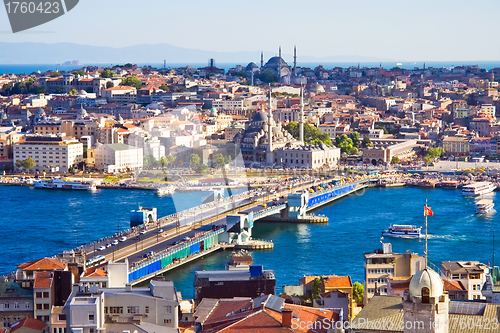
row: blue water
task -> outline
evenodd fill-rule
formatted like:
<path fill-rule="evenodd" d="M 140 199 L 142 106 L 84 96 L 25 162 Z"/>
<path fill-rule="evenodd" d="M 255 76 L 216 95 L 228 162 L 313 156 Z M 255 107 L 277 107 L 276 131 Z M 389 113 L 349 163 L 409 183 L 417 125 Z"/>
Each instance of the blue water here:
<path fill-rule="evenodd" d="M 5 73 L 22 74 L 28 74 L 40 71 L 42 72 L 59 70 L 60 71 L 69 71 L 81 68 L 87 66 L 112 67 L 111 63 L 95 63 L 91 64 L 85 64 L 81 66 L 68 65 L 64 66 L 55 64 L 0 64 L 0 75 Z M 314 68 L 321 64 L 326 69 L 331 69 L 337 67 L 347 68 L 353 66 L 369 67 L 370 68 L 381 66 L 386 69 L 390 69 L 396 66 L 406 69 L 412 69 L 416 67 L 423 68 L 424 61 L 414 62 L 400 62 L 403 65 L 397 65 L 398 62 L 359 62 L 353 61 L 351 62 L 298 62 L 298 67 L 305 67 Z M 433 67 L 438 68 L 446 67 L 447 68 L 458 66 L 477 65 L 481 68 L 489 70 L 493 68 L 500 67 L 500 61 L 444 61 L 440 62 L 434 61 L 429 62 L 425 62 L 427 68 Z M 189 65 L 196 68 L 205 67 L 208 63 L 167 63 L 167 68 L 176 68 L 185 67 Z M 238 63 L 216 63 L 216 67 L 228 70 L 235 67 L 237 64 L 245 66 L 249 63 Z M 138 63 L 138 66 L 151 66 L 155 68 L 163 68 L 163 63 Z M 258 63 L 259 58 L 254 62 Z M 291 60 L 288 64 L 292 65 Z"/>
<path fill-rule="evenodd" d="M 381 231 L 393 223 L 424 225 L 423 208 L 426 198 L 435 215 L 428 218 L 429 230 L 429 260 L 436 264 L 444 260 L 478 260 L 485 263 L 492 262 L 492 230 L 500 230 L 500 213 L 493 212 L 485 216 L 475 216 L 475 199 L 463 198 L 459 190 L 427 190 L 414 188 L 369 189 L 347 197 L 315 211 L 316 214 L 325 214 L 331 219 L 328 225 L 283 224 L 257 223 L 254 229 L 254 238 L 273 239 L 275 246 L 273 251 L 253 251 L 252 255 L 256 264 L 263 264 L 265 268 L 275 270 L 278 293 L 284 284 L 296 284 L 303 275 L 350 275 L 354 281 L 363 281 L 363 254 L 379 248 Z M 96 193 L 35 190 L 27 187 L 0 186 L 0 222 L 2 233 L 3 252 L 0 256 L 0 274 L 12 271 L 20 263 L 46 256 L 50 256 L 84 242 L 88 242 L 128 227 L 130 210 L 137 209 L 138 205 L 158 208 L 159 215 L 166 215 L 189 206 L 197 205 L 207 193 L 176 193 L 173 198 L 156 196 L 153 192 L 125 190 L 100 190 Z M 173 282 L 186 299 L 193 296 L 194 271 L 199 270 L 223 269 L 230 252 L 218 252 L 164 275 Z M 394 252 L 404 252 L 408 250 L 422 254 L 424 246 L 423 240 L 391 239 L 386 237 L 384 241 L 392 241 Z M 500 194 L 490 194 L 490 198 L 500 207 Z"/>

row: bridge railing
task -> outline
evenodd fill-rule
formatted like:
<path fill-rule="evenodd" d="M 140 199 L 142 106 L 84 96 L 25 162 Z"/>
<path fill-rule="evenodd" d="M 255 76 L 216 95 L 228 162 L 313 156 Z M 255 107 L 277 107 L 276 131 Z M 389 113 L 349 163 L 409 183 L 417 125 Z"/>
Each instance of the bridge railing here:
<path fill-rule="evenodd" d="M 281 205 L 269 207 L 254 214 L 254 220 L 258 219 L 265 215 L 267 213 L 274 211 L 279 211 L 285 208 L 286 206 L 286 204 L 281 204 Z"/>
<path fill-rule="evenodd" d="M 359 180 L 361 181 L 357 181 L 344 184 L 340 185 L 334 185 L 333 187 L 323 190 L 316 192 L 315 192 L 311 195 L 310 199 L 314 198 L 325 193 L 331 192 L 331 191 L 342 188 L 354 185 L 359 185 L 370 182 L 367 180 Z"/>
<path fill-rule="evenodd" d="M 213 231 L 184 243 L 176 245 L 170 248 L 165 252 L 158 254 L 136 266 L 129 268 L 129 273 L 134 272 L 144 267 L 146 267 L 152 263 L 165 258 L 170 255 L 174 254 L 195 244 L 205 240 L 215 235 L 218 235 L 224 232 L 225 228 L 220 228 L 220 229 Z"/>

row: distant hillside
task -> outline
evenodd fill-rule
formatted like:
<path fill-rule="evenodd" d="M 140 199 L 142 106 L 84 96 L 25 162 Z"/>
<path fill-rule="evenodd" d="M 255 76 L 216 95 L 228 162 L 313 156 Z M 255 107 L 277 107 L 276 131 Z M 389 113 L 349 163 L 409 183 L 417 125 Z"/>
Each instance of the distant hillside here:
<path fill-rule="evenodd" d="M 0 64 L 58 64 L 73 59 L 77 59 L 84 64 L 99 63 L 111 63 L 115 64 L 128 62 L 137 63 L 162 63 L 165 58 L 168 63 L 207 63 L 210 58 L 214 58 L 219 63 L 240 63 L 244 65 L 252 61 L 258 63 L 260 59 L 260 51 L 250 52 L 223 52 L 207 51 L 177 47 L 167 44 L 139 45 L 120 48 L 105 47 L 81 45 L 72 43 L 58 43 L 54 44 L 36 43 L 0 43 Z M 315 57 L 298 53 L 299 62 L 344 62 L 361 61 L 365 62 L 374 61 L 387 61 L 387 59 L 359 56 L 345 56 Z M 290 65 L 293 61 L 293 55 L 284 53 L 283 57 Z M 263 52 L 266 60 L 275 55 L 275 52 Z"/>

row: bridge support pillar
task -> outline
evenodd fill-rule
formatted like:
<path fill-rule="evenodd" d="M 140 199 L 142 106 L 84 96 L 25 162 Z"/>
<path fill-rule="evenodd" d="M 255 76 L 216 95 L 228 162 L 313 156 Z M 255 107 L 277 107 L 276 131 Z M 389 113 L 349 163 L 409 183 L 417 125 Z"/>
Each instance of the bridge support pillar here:
<path fill-rule="evenodd" d="M 248 214 L 227 215 L 226 220 L 226 232 L 219 236 L 219 242 L 227 242 L 228 244 L 239 245 L 249 240 L 252 235 L 252 231 L 254 223 L 253 216 L 253 211 Z"/>
<path fill-rule="evenodd" d="M 306 191 L 302 193 L 293 193 L 288 195 L 288 217 L 292 219 L 300 219 L 306 217 L 306 211 L 309 199 L 309 195 Z"/>

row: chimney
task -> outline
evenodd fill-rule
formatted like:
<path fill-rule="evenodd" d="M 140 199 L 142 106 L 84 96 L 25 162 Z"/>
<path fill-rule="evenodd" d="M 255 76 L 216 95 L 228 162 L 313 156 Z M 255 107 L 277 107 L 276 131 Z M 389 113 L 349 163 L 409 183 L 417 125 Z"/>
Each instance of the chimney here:
<path fill-rule="evenodd" d="M 291 328 L 292 324 L 292 319 L 293 311 L 283 309 L 282 312 L 282 327 L 289 328 Z"/>

